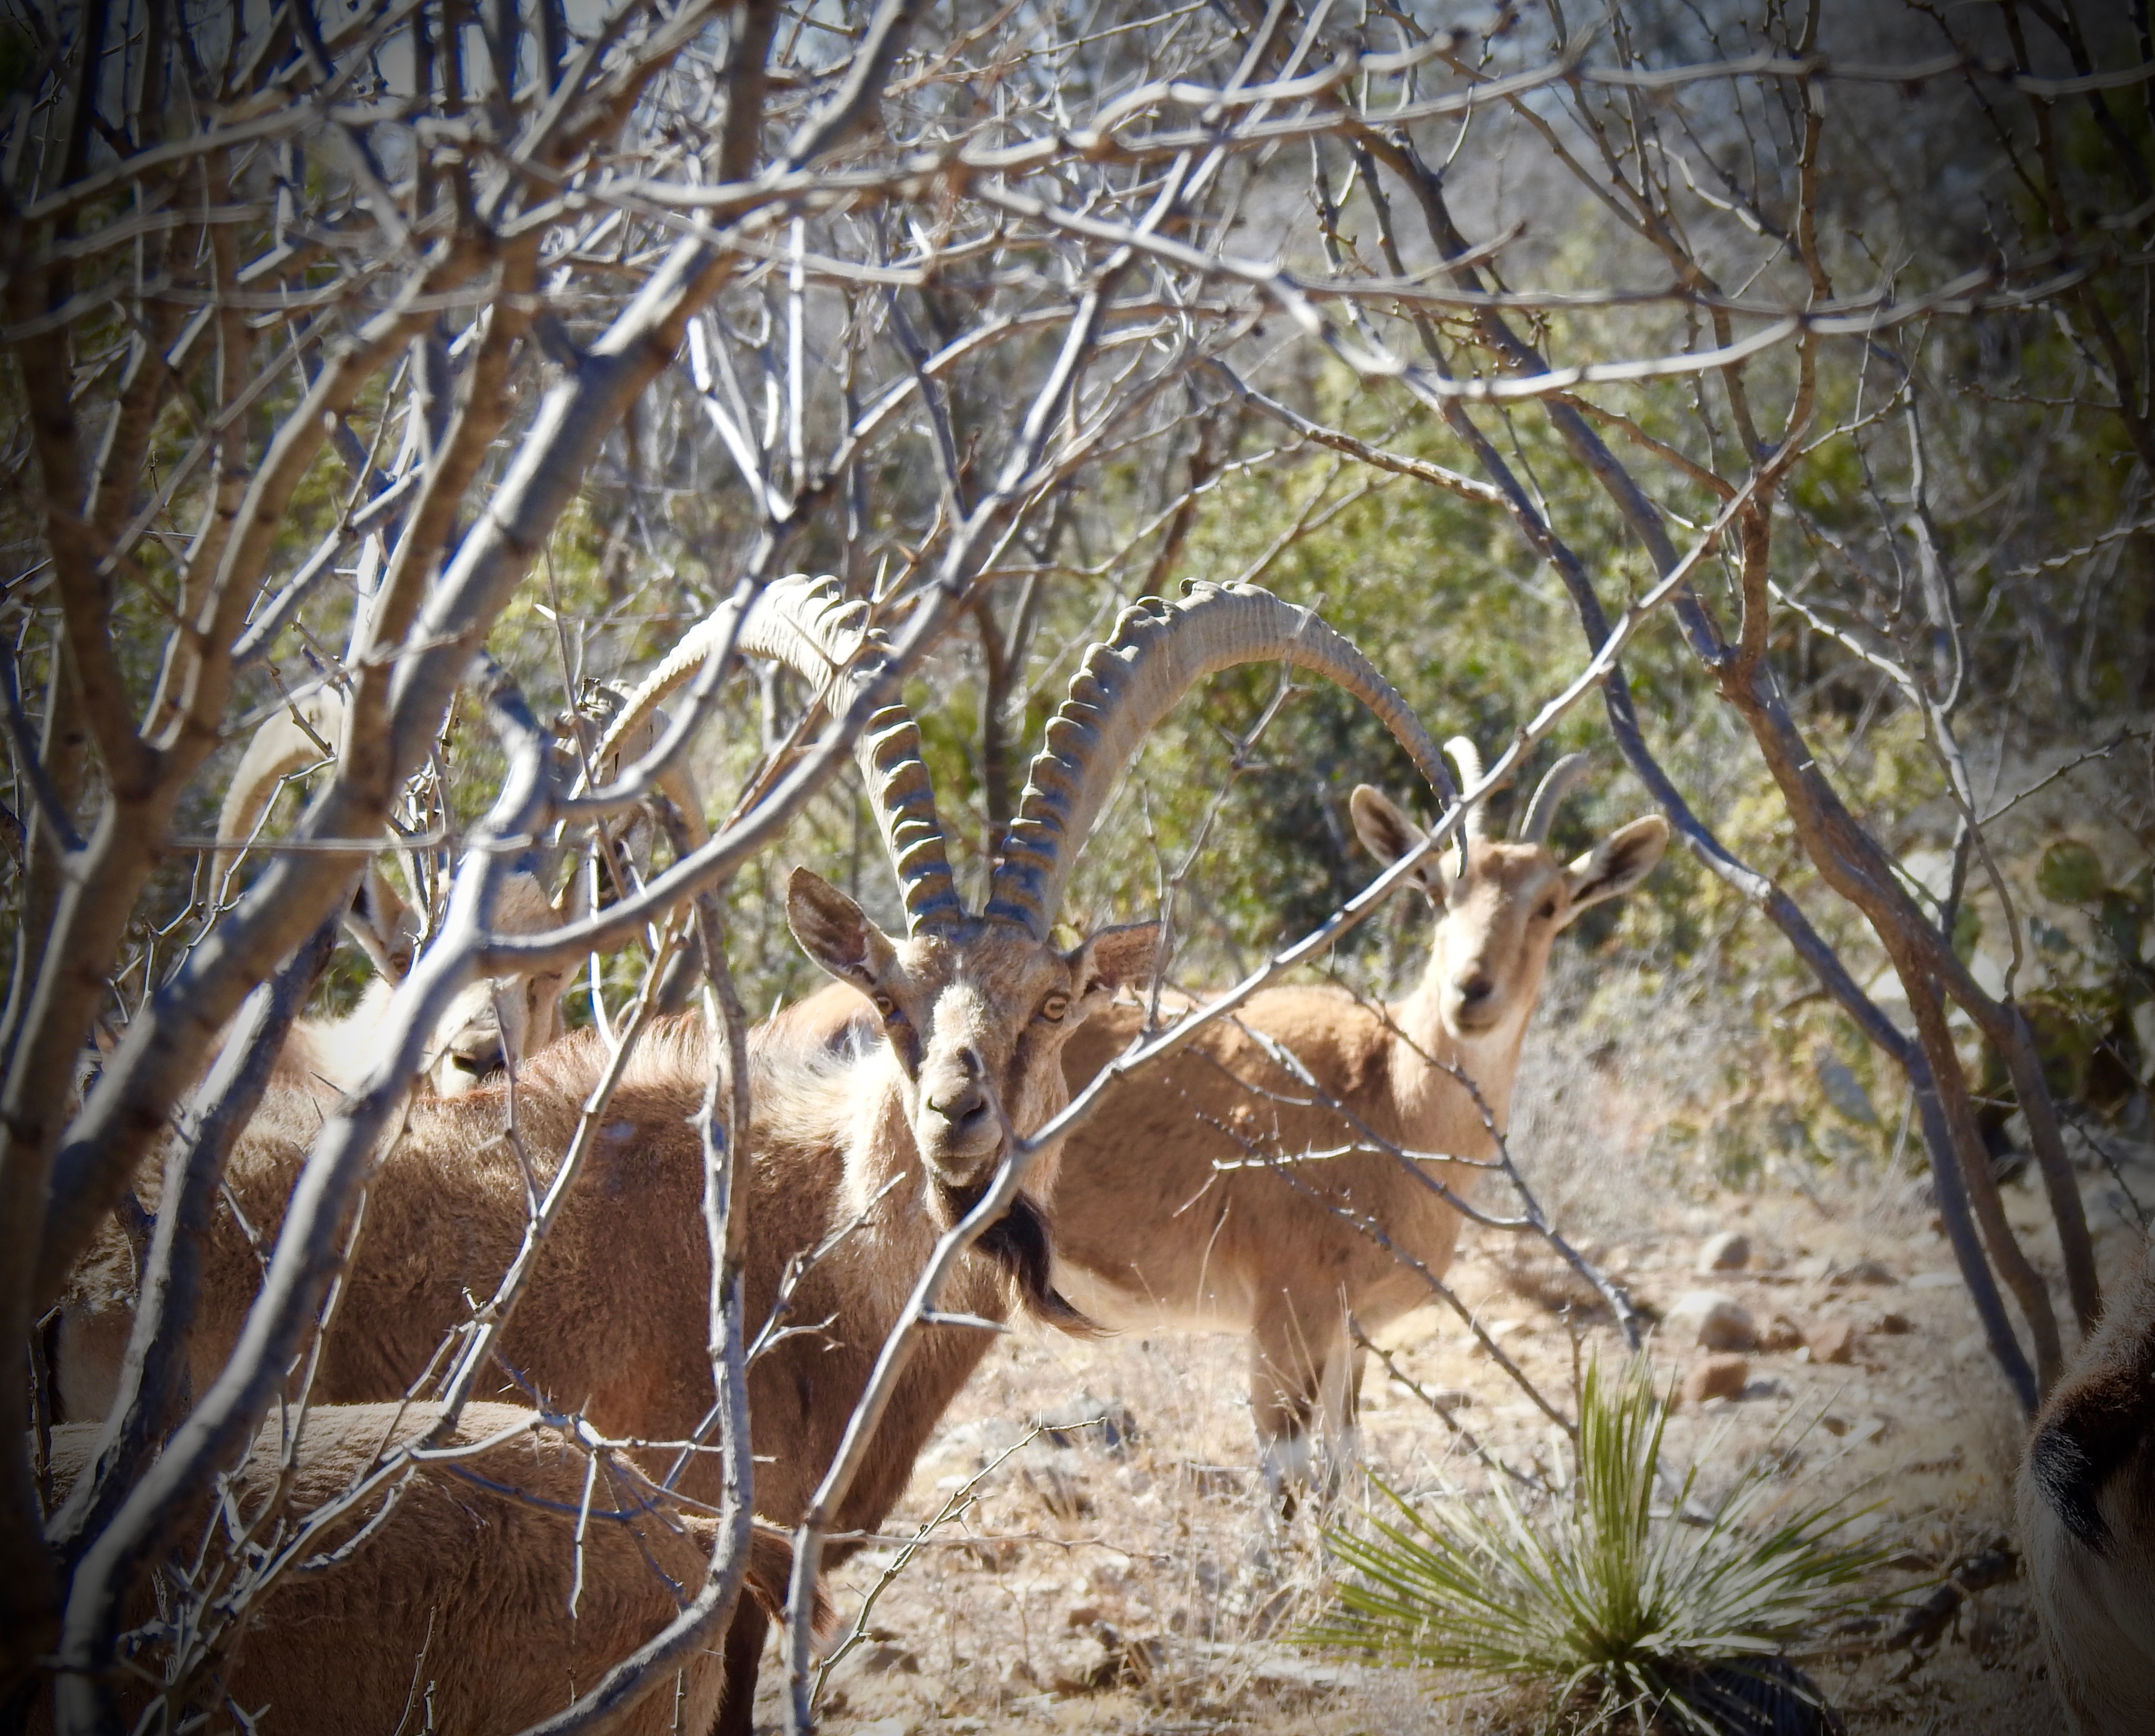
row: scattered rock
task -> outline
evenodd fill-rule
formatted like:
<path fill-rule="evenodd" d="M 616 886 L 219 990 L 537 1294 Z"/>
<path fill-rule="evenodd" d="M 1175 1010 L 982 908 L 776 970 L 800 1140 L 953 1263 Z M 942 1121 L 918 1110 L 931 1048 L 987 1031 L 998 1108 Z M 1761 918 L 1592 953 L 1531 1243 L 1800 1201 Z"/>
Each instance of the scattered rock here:
<path fill-rule="evenodd" d="M 1743 1306 L 1724 1293 L 1710 1290 L 1694 1290 L 1678 1296 L 1664 1317 L 1664 1327 L 1677 1344 L 1715 1351 L 1746 1351 L 1755 1348 L 1758 1339 L 1751 1314 Z"/>
<path fill-rule="evenodd" d="M 918 1718 L 903 1715 L 891 1715 L 852 1727 L 853 1736 L 916 1736 L 920 1726 Z"/>
<path fill-rule="evenodd" d="M 1074 1520 L 1090 1514 L 1093 1506 L 1093 1498 L 1078 1478 L 1058 1465 L 1050 1464 L 1040 1467 L 1020 1466 L 1020 1480 L 1034 1493 L 1047 1512 L 1062 1520 Z"/>
<path fill-rule="evenodd" d="M 1022 1556 L 1024 1547 L 1022 1541 L 1014 1538 L 971 1538 L 965 1540 L 960 1546 L 962 1553 L 988 1570 L 1000 1573 L 1015 1566 Z"/>
<path fill-rule="evenodd" d="M 919 1674 L 920 1662 L 916 1654 L 897 1644 L 883 1641 L 868 1645 L 855 1655 L 853 1662 L 856 1668 L 868 1675 Z"/>
<path fill-rule="evenodd" d="M 1057 1692 L 1067 1694 L 1102 1692 L 1123 1685 L 1141 1687 L 1151 1679 L 1165 1662 L 1165 1648 L 1157 1639 L 1127 1639 L 1105 1621 L 1095 1623 L 1093 1634 L 1059 1646 L 1051 1684 Z"/>
<path fill-rule="evenodd" d="M 1912 1322 L 1906 1315 L 1897 1311 L 1887 1311 L 1881 1316 L 1878 1329 L 1882 1334 L 1891 1335 L 1905 1334 L 1913 1330 Z"/>
<path fill-rule="evenodd" d="M 1786 1314 L 1776 1313 L 1759 1334 L 1759 1349 L 1769 1353 L 1784 1353 L 1794 1350 L 1804 1344 L 1803 1329 Z"/>
<path fill-rule="evenodd" d="M 1827 1281 L 1831 1288 L 1843 1288 L 1859 1285 L 1875 1286 L 1891 1286 L 1899 1283 L 1899 1278 L 1883 1263 L 1874 1259 L 1862 1259 L 1834 1270 L 1829 1274 Z"/>
<path fill-rule="evenodd" d="M 1809 1323 L 1803 1337 L 1814 1363 L 1845 1364 L 1852 1361 L 1857 1333 L 1854 1322 L 1843 1316 L 1823 1316 Z"/>
<path fill-rule="evenodd" d="M 1751 1264 L 1752 1247 L 1749 1238 L 1739 1231 L 1724 1231 L 1708 1238 L 1701 1247 L 1694 1267 L 1700 1273 L 1745 1270 Z"/>
<path fill-rule="evenodd" d="M 1058 1447 L 1086 1446 L 1113 1453 L 1124 1451 L 1139 1438 L 1139 1427 L 1130 1406 L 1121 1399 L 1098 1399 L 1088 1392 L 1082 1392 L 1070 1403 L 1042 1412 L 1036 1420 L 1044 1439 Z"/>
<path fill-rule="evenodd" d="M 1930 1289 L 1958 1288 L 1963 1282 L 1958 1271 L 1943 1270 L 1917 1273 L 1908 1281 L 1909 1288 L 1917 1289 Z"/>
<path fill-rule="evenodd" d="M 1723 1353 L 1710 1354 L 1692 1364 L 1682 1380 L 1680 1395 L 1683 1403 L 1695 1405 L 1710 1398 L 1736 1399 L 1742 1397 L 1749 1375 L 1748 1360 L 1742 1354 Z"/>

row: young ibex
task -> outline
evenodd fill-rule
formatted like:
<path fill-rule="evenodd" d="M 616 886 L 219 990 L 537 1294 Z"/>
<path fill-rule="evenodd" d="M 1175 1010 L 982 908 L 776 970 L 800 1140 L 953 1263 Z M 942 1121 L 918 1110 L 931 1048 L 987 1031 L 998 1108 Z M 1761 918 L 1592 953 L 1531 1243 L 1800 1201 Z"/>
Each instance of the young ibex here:
<path fill-rule="evenodd" d="M 1428 855 L 1416 873 L 1438 918 L 1420 986 L 1401 1003 L 1379 1008 L 1332 987 L 1265 990 L 1175 1054 L 1120 1083 L 1069 1138 L 1048 1206 L 1056 1236 L 1057 1284 L 1103 1324 L 1149 1329 L 1247 1333 L 1252 1342 L 1252 1407 L 1267 1476 L 1275 1483 L 1308 1473 L 1313 1432 L 1340 1453 L 1350 1452 L 1361 1354 L 1350 1344 L 1348 1318 L 1372 1332 L 1431 1297 L 1402 1253 L 1441 1277 L 1453 1255 L 1460 1216 L 1375 1141 L 1409 1152 L 1482 1160 L 1495 1151 L 1480 1109 L 1452 1068 L 1473 1081 L 1500 1132 L 1505 1129 L 1517 1064 L 1555 936 L 1588 907 L 1635 886 L 1661 858 L 1669 829 L 1658 815 L 1633 821 L 1567 865 L 1545 843 L 1556 807 L 1585 769 L 1583 755 L 1562 760 L 1538 788 L 1513 843 L 1486 836 L 1478 805 L 1467 815 L 1463 869 Z M 1421 842 L 1423 834 L 1390 800 L 1363 785 L 1349 804 L 1359 837 L 1387 865 Z M 1118 1006 L 1094 1020 L 1063 1054 L 1074 1088 L 1126 1046 L 1143 1022 L 1139 1009 Z M 1482 776 L 1470 744 L 1447 743 L 1468 786 Z M 1426 1173 L 1459 1190 L 1467 1171 L 1431 1161 Z M 1314 1091 L 1274 1056 L 1291 1055 L 1316 1083 Z"/>
<path fill-rule="evenodd" d="M 2026 1575 L 2034 1590 L 2056 1689 L 2081 1736 L 2143 1736 L 2155 1717 L 2155 1244 L 2151 1244 L 2136 1272 L 2117 1283 L 2104 1315 L 2037 1415 L 2019 1483 L 2019 1527 Z"/>
<path fill-rule="evenodd" d="M 506 1736 L 562 1710 L 612 1667 L 661 1631 L 701 1582 L 714 1547 L 716 1523 L 655 1493 L 664 1455 L 621 1454 L 586 1486 L 589 1457 L 528 1408 L 473 1403 L 449 1439 L 407 1475 L 366 1496 L 310 1541 L 301 1558 L 258 1595 L 206 1698 L 245 1708 L 269 1736 L 385 1736 L 399 1728 Z M 439 1418 L 438 1405 L 315 1406 L 306 1414 L 282 1511 L 296 1521 L 340 1498 L 389 1452 L 418 1440 Z M 611 1729 L 646 1736 L 710 1728 L 724 1685 L 721 1659 L 700 1651 L 680 1674 Z M 280 1464 L 279 1422 L 264 1426 L 230 1488 L 233 1513 L 251 1520 L 278 1488 Z M 74 1424 L 54 1430 L 50 1463 L 55 1500 L 62 1501 L 96 1453 L 96 1427 Z M 791 1554 L 781 1539 L 756 1534 L 744 1596 L 782 1605 Z M 132 1675 L 120 1683 L 120 1709 L 131 1727 L 152 1694 Z M 386 1517 L 345 1560 L 324 1560 L 386 1509 Z M 32 1713 L 33 1731 L 50 1729 L 49 1702 Z"/>
<path fill-rule="evenodd" d="M 343 924 L 374 964 L 376 973 L 355 1008 L 341 1017 L 307 1017 L 296 1022 L 279 1056 L 274 1078 L 283 1086 L 341 1096 L 373 1058 L 372 1037 L 424 940 L 422 915 L 402 896 L 378 860 L 369 863 Z M 569 973 L 555 969 L 471 982 L 438 1020 L 422 1075 L 422 1084 L 438 1095 L 457 1095 L 561 1036 L 560 1006 Z M 347 702 L 326 687 L 274 714 L 258 729 L 233 776 L 220 811 L 217 836 L 227 843 L 210 864 L 210 888 L 222 900 L 240 854 L 237 842 L 252 838 L 284 781 L 341 750 Z M 582 749 L 617 706 L 635 714 L 612 720 L 591 760 L 600 772 L 642 752 L 666 720 L 652 703 L 597 686 L 584 707 L 556 720 L 555 759 L 564 771 L 581 771 Z M 502 885 L 492 926 L 511 935 L 536 933 L 586 914 L 586 888 L 574 874 L 557 895 L 549 896 L 540 874 L 540 853 L 535 851 Z M 660 781 L 694 842 L 706 835 L 694 782 L 684 769 L 676 768 Z"/>
<path fill-rule="evenodd" d="M 296 1020 L 278 1057 L 274 1078 L 279 1086 L 340 1097 L 354 1084 L 374 1057 L 373 1037 L 424 940 L 422 916 L 400 894 L 378 861 L 370 861 L 343 922 L 375 966 L 375 975 L 356 1006 L 342 1017 L 310 1017 Z M 509 1059 L 540 1047 L 560 1034 L 558 1007 L 567 977 L 554 970 L 521 980 L 481 979 L 466 986 L 438 1021 L 422 1074 L 422 1085 L 440 1095 L 457 1094 L 504 1068 Z M 241 852 L 234 842 L 251 839 L 284 780 L 340 751 L 346 728 L 346 701 L 326 687 L 274 714 L 258 729 L 237 767 L 221 807 L 217 836 L 226 843 L 210 863 L 209 888 L 214 899 L 223 900 Z M 572 913 L 550 899 L 538 877 L 534 862 L 507 879 L 497 901 L 494 925 L 508 933 L 530 933 L 557 924 Z"/>
<path fill-rule="evenodd" d="M 913 720 L 894 705 L 873 717 L 860 750 L 873 804 L 903 889 L 907 934 L 887 936 L 844 894 L 804 868 L 788 883 L 788 922 L 807 952 L 873 1006 L 878 1038 L 847 1055 L 765 1042 L 755 1057 L 748 1139 L 749 1320 L 769 1317 L 795 1257 L 844 1232 L 800 1274 L 786 1308 L 795 1325 L 750 1367 L 757 1511 L 781 1524 L 797 1521 L 834 1453 L 878 1352 L 938 1237 L 982 1196 L 1014 1134 L 1038 1128 L 1067 1101 L 1061 1052 L 1073 1031 L 1118 989 L 1148 981 L 1157 942 L 1152 924 L 1103 929 L 1067 954 L 1048 941 L 1072 860 L 1123 766 L 1157 720 L 1196 679 L 1236 663 L 1287 660 L 1328 675 L 1371 704 L 1426 767 L 1436 750 L 1374 668 L 1318 620 L 1258 590 L 1205 587 L 1178 606 L 1149 602 L 1127 612 L 1073 680 L 995 862 L 983 911 L 968 915 L 957 896 Z M 648 1040 L 617 1090 L 587 1171 L 548 1239 L 499 1353 L 515 1376 L 614 1434 L 679 1439 L 696 1428 L 711 1403 L 700 1145 L 688 1124 L 709 1071 L 700 1027 L 668 1024 Z M 317 1396 L 348 1403 L 400 1394 L 517 1251 L 526 1220 L 526 1179 L 494 1090 L 417 1103 L 368 1191 L 366 1231 L 318 1368 Z M 986 1350 L 988 1334 L 946 1325 L 915 1356 L 836 1522 L 842 1531 L 872 1530 L 898 1498 L 931 1427 Z M 961 1264 L 943 1310 L 1000 1321 L 1017 1304 L 1067 1328 L 1087 1324 L 1052 1288 L 1042 1217 L 1025 1196 Z M 743 648 L 782 657 L 820 682 L 854 662 L 865 634 L 833 587 L 797 578 L 772 586 L 744 630 Z M 581 1032 L 524 1063 L 515 1097 L 521 1145 L 542 1172 L 558 1160 L 605 1060 L 599 1042 Z M 289 1095 L 267 1103 L 242 1139 L 228 1176 L 243 1212 L 258 1226 L 277 1222 L 317 1120 L 313 1104 Z M 228 1354 L 255 1287 L 255 1265 L 236 1227 L 227 1226 L 205 1258 L 197 1384 Z M 116 1229 L 75 1274 L 68 1325 L 125 1310 L 132 1262 Z M 725 1730 L 745 1732 L 765 1618 L 745 1601 L 729 1636 Z M 59 1370 L 64 1405 L 81 1416 L 112 1387 L 112 1369 L 71 1366 L 67 1346 L 115 1338 L 63 1329 Z M 717 1471 L 700 1456 L 683 1473 L 683 1492 L 709 1499 Z"/>

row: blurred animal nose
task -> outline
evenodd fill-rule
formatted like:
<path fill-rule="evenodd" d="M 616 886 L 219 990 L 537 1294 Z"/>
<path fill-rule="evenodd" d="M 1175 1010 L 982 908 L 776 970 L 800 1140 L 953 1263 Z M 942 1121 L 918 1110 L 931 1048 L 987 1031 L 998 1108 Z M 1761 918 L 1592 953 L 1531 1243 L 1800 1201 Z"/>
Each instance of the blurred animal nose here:
<path fill-rule="evenodd" d="M 1455 986 L 1463 1008 L 1472 1010 L 1486 1004 L 1494 991 L 1495 985 L 1492 978 L 1478 966 L 1456 978 Z"/>

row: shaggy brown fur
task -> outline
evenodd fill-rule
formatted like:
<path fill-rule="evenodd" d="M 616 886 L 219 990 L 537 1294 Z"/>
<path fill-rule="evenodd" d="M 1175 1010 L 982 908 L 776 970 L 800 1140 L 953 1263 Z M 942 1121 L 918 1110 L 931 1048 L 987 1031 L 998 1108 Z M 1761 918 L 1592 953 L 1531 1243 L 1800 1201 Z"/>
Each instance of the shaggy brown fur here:
<path fill-rule="evenodd" d="M 1150 931 L 1108 930 L 1066 957 L 1011 929 L 970 928 L 879 945 L 870 981 L 890 1007 L 883 1038 L 852 1059 L 764 1047 L 752 1077 L 746 1318 L 751 1330 L 770 1314 L 789 1263 L 841 1229 L 847 1232 L 802 1274 L 785 1320 L 802 1331 L 781 1339 L 749 1372 L 758 1513 L 783 1525 L 797 1521 L 834 1454 L 851 1412 L 937 1238 L 994 1170 L 1010 1129 L 1037 1127 L 1065 1101 L 1060 1051 L 1070 1032 L 1119 984 L 1150 970 Z M 499 1360 L 554 1407 L 581 1411 L 608 1434 L 679 1440 L 697 1428 L 712 1403 L 701 1146 L 690 1125 L 711 1068 L 700 1023 L 673 1022 L 647 1037 L 615 1093 L 585 1171 L 540 1253 Z M 515 1256 L 526 1221 L 525 1186 L 499 1088 L 453 1099 L 420 1098 L 368 1191 L 365 1232 L 318 1368 L 316 1396 L 344 1404 L 402 1394 Z M 914 1357 L 836 1522 L 840 1530 L 872 1530 L 901 1494 L 926 1436 L 992 1342 L 985 1331 L 933 1330 Z M 75 1270 L 66 1298 L 55 1371 L 65 1415 L 97 1416 L 110 1406 L 134 1292 L 132 1252 L 115 1225 Z M 279 1223 L 321 1113 L 310 1098 L 273 1094 L 242 1137 L 227 1175 L 241 1212 L 265 1237 Z M 603 1068 L 604 1047 L 586 1031 L 535 1057 L 520 1070 L 515 1099 L 521 1142 L 545 1185 Z M 942 1308 L 1000 1321 L 1019 1303 L 1065 1324 L 1068 1310 L 1047 1292 L 1036 1214 L 1027 1206 L 1019 1223 L 960 1262 Z M 229 1217 L 204 1253 L 203 1303 L 191 1349 L 199 1390 L 228 1356 L 258 1284 L 257 1262 Z M 724 1728 L 745 1730 L 761 1615 L 745 1603 L 727 1647 L 735 1684 Z M 711 1500 L 719 1472 L 714 1452 L 683 1475 L 683 1493 Z M 832 939 L 797 918 L 813 950 Z"/>
<path fill-rule="evenodd" d="M 459 1445 L 515 1433 L 472 1457 L 427 1463 L 412 1475 L 377 1530 L 345 1561 L 320 1570 L 289 1570 L 264 1593 L 212 1685 L 258 1718 L 264 1736 L 384 1736 L 399 1728 L 504 1736 L 561 1710 L 665 1626 L 702 1582 L 714 1543 L 714 1521 L 664 1503 L 627 1470 L 601 1468 L 591 1500 L 575 1614 L 568 1606 L 576 1566 L 575 1542 L 589 1460 L 528 1410 L 499 1404 L 468 1406 L 453 1438 Z M 306 1418 L 286 1513 L 298 1519 L 349 1488 L 386 1448 L 417 1438 L 436 1422 L 438 1406 L 381 1405 L 315 1408 Z M 675 1728 L 677 1690 L 683 1729 L 708 1729 L 723 1688 L 720 1657 L 703 1650 L 614 1730 L 658 1736 Z M 238 1506 L 252 1517 L 278 1479 L 279 1439 L 273 1421 L 234 1481 Z M 55 1491 L 63 1499 L 95 1452 L 96 1427 L 78 1424 L 54 1432 Z M 782 1601 L 790 1554 L 781 1540 L 759 1535 L 748 1583 L 751 1596 Z M 319 1554 L 346 1541 L 383 1506 L 376 1494 L 323 1533 Z M 143 1683 L 125 1677 L 122 1704 L 131 1723 L 149 1698 Z M 33 1730 L 50 1729 L 49 1703 L 33 1714 Z"/>
<path fill-rule="evenodd" d="M 2026 1574 L 2035 1595 L 2057 1690 L 2081 1736 L 2141 1736 L 2155 1716 L 2155 1247 L 2151 1247 L 2139 1269 L 2114 1290 L 2099 1328 L 2089 1337 L 2036 1417 L 2019 1483 L 2019 1523 Z"/>

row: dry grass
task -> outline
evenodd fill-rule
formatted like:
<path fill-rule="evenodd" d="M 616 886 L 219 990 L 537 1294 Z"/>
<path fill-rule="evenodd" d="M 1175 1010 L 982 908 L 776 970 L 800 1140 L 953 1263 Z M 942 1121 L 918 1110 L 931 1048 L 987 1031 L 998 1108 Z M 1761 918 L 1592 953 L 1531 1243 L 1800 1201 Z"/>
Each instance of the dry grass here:
<path fill-rule="evenodd" d="M 1333 1581 L 1313 1512 L 1277 1518 L 1253 1475 L 1244 1343 L 1233 1338 L 1113 1339 L 1097 1344 L 1015 1334 L 960 1400 L 920 1463 L 893 1532 L 921 1523 L 976 1477 L 973 1498 L 878 1600 L 873 1638 L 834 1671 L 827 1726 L 836 1736 L 927 1736 L 936 1731 L 1453 1733 L 1528 1731 L 1541 1722 L 1531 1691 L 1470 1692 L 1463 1681 L 1343 1662 L 1295 1647 L 1286 1636 L 1328 1608 Z M 1812 1498 L 1875 1479 L 1912 1589 L 2007 1534 L 2020 1425 L 1985 1355 L 1946 1243 L 1901 1175 L 1716 1194 L 1655 1156 L 1655 1102 L 1635 1064 L 1620 1065 L 1544 1013 L 1517 1143 L 1559 1221 L 1587 1237 L 1649 1305 L 1704 1285 L 1733 1294 L 1783 1345 L 1754 1355 L 1744 1397 L 1677 1411 L 1667 1450 L 1681 1463 L 1717 1437 L 1728 1465 L 1764 1444 L 1792 1412 L 1824 1414 L 1800 1450 Z M 2016 1582 L 1974 1597 L 1934 1652 L 1810 1667 L 1852 1730 L 2054 1736 L 2059 1719 L 2042 1674 L 2035 1621 Z M 1486 1232 L 1469 1237 L 1453 1274 L 1456 1288 L 1544 1391 L 1569 1391 L 1578 1298 L 1550 1257 Z M 1429 1308 L 1385 1334 L 1403 1369 L 1425 1386 L 1471 1394 L 1461 1417 L 1516 1463 L 1547 1451 L 1548 1424 L 1447 1316 Z M 1404 1493 L 1484 1474 L 1440 1421 L 1374 1366 L 1362 1391 L 1364 1462 Z M 1755 1248 L 1749 1270 L 1703 1278 L 1692 1270 L 1701 1240 L 1723 1227 L 1744 1231 Z M 2010 1211 L 2037 1262 L 2058 1270 L 2040 1196 L 2025 1183 L 2007 1190 Z M 2086 1189 L 2106 1257 L 2122 1258 L 2132 1241 L 2107 1178 L 2090 1175 Z M 859 1555 L 837 1573 L 832 1590 L 848 1617 L 893 1558 L 883 1549 Z M 1797 1335 L 1835 1316 L 1857 1329 L 1853 1361 L 1814 1363 Z M 1035 1438 L 983 1474 L 1043 1414 L 1052 1422 L 1108 1416 L 1116 1426 Z M 768 1660 L 759 1720 L 778 1726 L 775 1659 Z M 1585 1343 L 1615 1349 L 1606 1324 L 1585 1323 Z M 1680 1369 L 1697 1353 L 1670 1347 L 1660 1354 Z M 1878 1282 L 1846 1281 L 1866 1262 Z"/>

